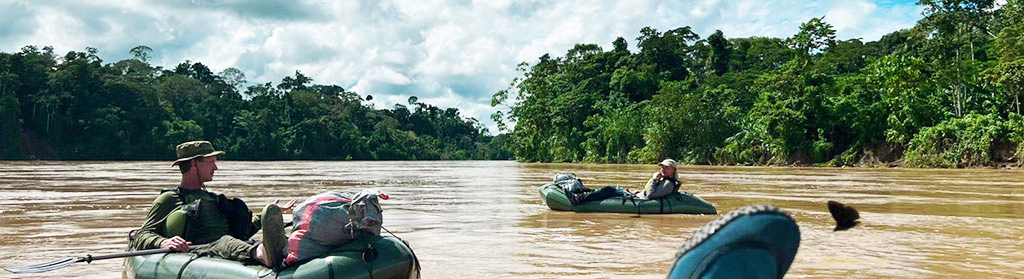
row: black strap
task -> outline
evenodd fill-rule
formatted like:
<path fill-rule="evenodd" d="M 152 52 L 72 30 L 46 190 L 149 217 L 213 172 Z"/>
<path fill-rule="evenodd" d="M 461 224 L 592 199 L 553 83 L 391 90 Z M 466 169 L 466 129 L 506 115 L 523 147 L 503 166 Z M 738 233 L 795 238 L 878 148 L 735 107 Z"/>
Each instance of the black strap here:
<path fill-rule="evenodd" d="M 377 251 L 368 241 L 364 241 L 365 247 L 362 253 L 361 257 L 363 260 L 364 266 L 367 270 L 369 274 L 370 279 L 374 279 L 374 272 L 373 263 L 375 262 L 377 255 Z M 369 254 L 369 259 L 368 257 Z"/>
<path fill-rule="evenodd" d="M 189 264 L 200 257 L 198 254 L 193 254 L 195 253 L 191 254 L 190 259 L 185 262 L 179 270 L 177 277 L 179 279 L 181 279 L 184 271 Z"/>
<path fill-rule="evenodd" d="M 636 214 L 639 215 L 641 214 L 639 205 L 638 204 L 636 200 L 636 196 L 632 196 L 631 195 L 630 200 L 633 204 L 636 209 Z"/>
<path fill-rule="evenodd" d="M 184 189 L 179 187 L 176 188 L 166 189 L 161 190 L 161 194 L 168 192 L 172 192 L 176 194 L 178 197 L 181 204 L 183 205 L 187 204 L 187 203 L 186 199 L 184 194 L 183 196 L 183 191 L 189 191 L 188 189 Z"/>
<path fill-rule="evenodd" d="M 680 188 L 680 182 L 676 179 L 672 179 L 674 185 L 673 190 L 669 195 L 670 197 L 673 193 L 677 193 Z M 669 213 L 672 213 L 671 203 L 672 202 L 668 201 L 668 196 L 662 198 L 660 199 L 669 204 Z M 664 213 L 663 209 L 661 213 Z"/>
<path fill-rule="evenodd" d="M 335 277 L 333 261 L 324 261 L 328 263 L 329 278 L 332 279 L 337 278 Z"/>

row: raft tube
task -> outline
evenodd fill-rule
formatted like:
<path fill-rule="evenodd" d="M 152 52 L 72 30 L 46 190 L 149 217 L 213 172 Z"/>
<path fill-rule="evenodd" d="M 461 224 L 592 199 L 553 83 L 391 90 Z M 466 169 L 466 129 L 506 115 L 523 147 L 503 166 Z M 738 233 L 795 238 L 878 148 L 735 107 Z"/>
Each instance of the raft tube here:
<path fill-rule="evenodd" d="M 671 279 L 730 278 L 759 279 L 783 279 L 796 255 L 801 237 L 799 227 L 789 214 L 776 207 L 765 205 L 756 205 L 736 209 L 699 228 L 681 247 L 677 255 L 677 259 L 668 276 Z"/>
<path fill-rule="evenodd" d="M 259 265 L 244 264 L 240 262 L 210 257 L 201 257 L 192 253 L 178 253 L 158 254 L 132 257 L 127 260 L 127 275 L 131 278 L 141 279 L 186 278 L 220 278 L 224 279 L 287 278 L 417 278 L 416 260 L 410 248 L 397 238 L 391 237 L 372 236 L 354 240 L 342 246 L 330 253 L 297 265 L 288 266 L 279 271 Z"/>
<path fill-rule="evenodd" d="M 707 201 L 688 193 L 675 193 L 660 199 L 649 200 L 636 198 L 613 197 L 600 201 L 593 201 L 575 205 L 571 204 L 562 187 L 552 183 L 541 186 L 538 191 L 548 207 L 554 210 L 581 212 L 606 212 L 648 214 L 717 214 L 716 208 Z"/>

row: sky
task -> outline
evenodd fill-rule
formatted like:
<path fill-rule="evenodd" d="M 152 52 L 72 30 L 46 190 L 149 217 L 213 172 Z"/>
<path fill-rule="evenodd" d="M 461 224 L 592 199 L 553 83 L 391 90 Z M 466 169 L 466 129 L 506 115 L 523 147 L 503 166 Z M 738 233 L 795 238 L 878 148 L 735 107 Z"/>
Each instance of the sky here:
<path fill-rule="evenodd" d="M 250 84 L 271 82 L 275 84 L 299 71 L 313 79 L 314 83 L 338 85 L 364 96 L 372 94 L 375 108 L 390 108 L 395 104 L 406 104 L 409 96 L 417 96 L 420 101 L 444 108 L 457 107 L 463 116 L 477 118 L 495 135 L 498 131 L 490 116 L 496 110 L 490 107 L 490 96 L 506 87 L 519 73 L 514 70 L 520 62 L 534 63 L 542 55 L 562 56 L 577 43 L 593 43 L 608 51 L 617 37 L 625 38 L 634 53 L 640 29 L 649 26 L 662 32 L 687 25 L 703 38 L 720 29 L 728 39 L 753 36 L 787 38 L 797 33 L 800 24 L 818 16 L 834 26 L 839 40 L 858 38 L 872 42 L 891 32 L 913 26 L 923 15 L 914 0 L 852 0 L 830 1 L 790 0 L 563 1 L 449 0 L 352 0 L 340 1 L 302 0 L 138 0 L 42 1 L 0 0 L 0 52 L 12 53 L 27 45 L 52 46 L 58 54 L 95 47 L 106 64 L 130 58 L 129 49 L 142 44 L 153 49 L 151 64 L 169 69 L 186 60 L 203 63 L 216 73 L 232 66 L 243 71 Z"/>

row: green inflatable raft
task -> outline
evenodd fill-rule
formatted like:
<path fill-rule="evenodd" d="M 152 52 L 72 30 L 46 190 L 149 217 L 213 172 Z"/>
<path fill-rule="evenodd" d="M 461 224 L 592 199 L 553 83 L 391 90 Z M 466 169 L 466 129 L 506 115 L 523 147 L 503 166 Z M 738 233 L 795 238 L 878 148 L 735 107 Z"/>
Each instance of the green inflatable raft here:
<path fill-rule="evenodd" d="M 538 191 L 548 207 L 554 210 L 581 212 L 607 212 L 649 214 L 669 214 L 673 213 L 692 214 L 716 214 L 716 208 L 707 201 L 688 193 L 675 193 L 660 199 L 651 200 L 614 197 L 599 201 L 592 201 L 576 205 L 572 205 L 564 190 L 554 182 L 541 186 Z"/>
<path fill-rule="evenodd" d="M 127 272 L 130 278 L 145 279 L 154 278 L 220 278 L 224 279 L 245 278 L 418 278 L 417 262 L 411 249 L 400 240 L 394 237 L 373 236 L 354 240 L 340 247 L 333 252 L 297 265 L 290 266 L 278 271 L 259 265 L 246 265 L 240 262 L 208 257 L 202 257 L 189 253 L 156 254 L 129 258 Z"/>

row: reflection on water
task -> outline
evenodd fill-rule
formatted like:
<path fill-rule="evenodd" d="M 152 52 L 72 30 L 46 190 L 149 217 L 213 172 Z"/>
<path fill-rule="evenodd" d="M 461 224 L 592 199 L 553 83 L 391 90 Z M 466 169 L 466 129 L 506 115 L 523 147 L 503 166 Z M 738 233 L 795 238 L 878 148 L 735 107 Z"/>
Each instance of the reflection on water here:
<path fill-rule="evenodd" d="M 244 198 L 255 209 L 277 198 L 302 198 L 324 191 L 354 191 L 367 187 L 379 188 L 392 198 L 381 202 L 385 210 L 385 227 L 410 242 L 421 260 L 424 278 L 526 278 L 537 277 L 580 278 L 607 277 L 663 278 L 672 263 L 676 249 L 693 232 L 716 215 L 647 215 L 557 212 L 545 207 L 535 190 L 559 171 L 574 172 L 589 186 L 614 185 L 638 189 L 657 167 L 633 165 L 529 164 L 510 162 L 256 162 L 222 161 L 214 181 L 207 184 L 210 190 Z M 1020 223 L 1024 209 L 1024 173 L 1018 171 L 972 170 L 837 169 L 749 167 L 685 167 L 679 171 L 685 189 L 715 204 L 722 213 L 746 205 L 766 202 L 791 211 L 801 228 L 803 241 L 788 278 L 828 278 L 1024 277 L 1024 226 Z M 165 162 L 0 162 L 0 266 L 15 266 L 48 261 L 68 256 L 122 252 L 128 231 L 140 225 L 153 199 L 162 189 L 176 186 L 179 175 Z M 49 273 L 44 277 L 118 278 L 122 269 L 120 259 L 75 265 Z M 824 202 L 833 198 L 860 209 L 863 224 L 848 231 L 835 233 Z M 18 278 L 7 273 L 1 278 Z"/>

